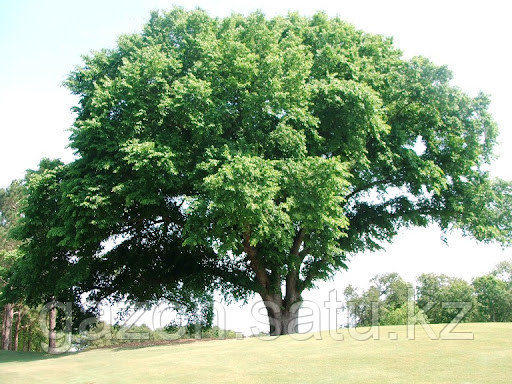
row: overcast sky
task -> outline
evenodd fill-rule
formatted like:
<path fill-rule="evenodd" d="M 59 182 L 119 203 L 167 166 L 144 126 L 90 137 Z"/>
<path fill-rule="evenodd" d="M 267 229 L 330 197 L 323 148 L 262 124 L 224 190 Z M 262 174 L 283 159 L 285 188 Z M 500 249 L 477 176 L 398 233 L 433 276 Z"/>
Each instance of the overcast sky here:
<path fill-rule="evenodd" d="M 491 111 L 500 128 L 498 159 L 492 167 L 493 175 L 512 180 L 512 143 L 511 92 L 512 88 L 510 38 L 512 34 L 511 12 L 506 1 L 322 1 L 176 1 L 94 0 L 84 1 L 62 0 L 33 1 L 21 0 L 16 1 L 0 0 L 0 187 L 6 187 L 14 178 L 22 178 L 26 169 L 35 168 L 42 157 L 59 158 L 67 162 L 74 157 L 67 147 L 69 128 L 74 120 L 70 109 L 77 101 L 60 85 L 72 68 L 81 63 L 80 55 L 103 48 L 113 47 L 119 34 L 138 32 L 153 9 L 169 9 L 174 4 L 192 8 L 199 7 L 216 16 L 226 16 L 234 11 L 244 13 L 259 9 L 269 16 L 296 10 L 305 16 L 321 9 L 332 16 L 339 16 L 365 31 L 393 37 L 396 45 L 407 56 L 424 55 L 438 64 L 447 64 L 455 75 L 453 83 L 472 95 L 482 91 L 491 95 Z M 349 282 L 363 288 L 375 273 L 397 271 L 411 281 L 422 272 L 448 273 L 469 279 L 487 272 L 499 261 L 511 258 L 512 252 L 493 245 L 483 245 L 455 234 L 448 236 L 449 247 L 443 243 L 436 228 L 405 230 L 385 252 L 358 255 L 349 263 L 349 271 L 338 274 L 333 281 L 320 284 L 318 288 L 304 296 L 322 304 L 331 288 L 342 289 Z M 231 328 L 247 331 L 252 321 L 249 307 L 240 308 L 231 306 L 226 321 Z"/>

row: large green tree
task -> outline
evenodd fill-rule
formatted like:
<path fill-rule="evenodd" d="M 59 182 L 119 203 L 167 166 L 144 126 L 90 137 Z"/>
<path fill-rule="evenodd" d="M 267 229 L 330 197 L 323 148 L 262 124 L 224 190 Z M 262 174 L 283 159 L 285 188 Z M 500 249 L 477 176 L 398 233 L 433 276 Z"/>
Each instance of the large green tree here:
<path fill-rule="evenodd" d="M 70 143 L 78 159 L 47 172 L 60 176 L 51 189 L 56 205 L 51 224 L 39 244 L 29 235 L 39 213 L 28 207 L 26 218 L 27 256 L 43 245 L 45 257 L 60 257 L 78 277 L 75 283 L 98 294 L 143 299 L 190 297 L 219 288 L 228 298 L 243 299 L 256 292 L 266 302 L 272 335 L 295 331 L 302 292 L 346 266 L 347 256 L 379 248 L 394 237 L 402 226 L 438 224 L 444 230 L 457 228 L 481 241 L 496 240 L 505 244 L 511 242 L 511 184 L 491 179 L 487 171 L 498 131 L 488 111 L 489 100 L 483 93 L 473 98 L 450 84 L 451 71 L 420 56 L 406 61 L 390 39 L 362 32 L 337 18 L 318 13 L 309 19 L 296 14 L 268 19 L 259 13 L 216 19 L 201 11 L 187 11 L 177 8 L 163 14 L 153 13 L 141 33 L 119 37 L 117 47 L 84 56 L 84 63 L 69 76 L 66 85 L 80 99 Z"/>

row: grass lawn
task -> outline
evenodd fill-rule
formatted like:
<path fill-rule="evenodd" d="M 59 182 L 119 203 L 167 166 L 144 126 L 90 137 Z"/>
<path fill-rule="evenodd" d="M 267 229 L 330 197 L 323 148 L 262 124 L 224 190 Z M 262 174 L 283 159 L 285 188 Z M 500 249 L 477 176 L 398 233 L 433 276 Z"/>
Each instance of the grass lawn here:
<path fill-rule="evenodd" d="M 349 336 L 347 330 L 343 331 L 344 341 L 333 340 L 327 332 L 304 341 L 295 340 L 289 335 L 273 340 L 254 339 L 206 341 L 187 344 L 165 345 L 140 348 L 126 347 L 92 350 L 75 354 L 52 356 L 34 353 L 10 352 L 0 352 L 0 383 L 78 383 L 89 384 L 126 383 L 361 383 L 369 384 L 397 383 L 458 383 L 462 384 L 477 383 L 512 383 L 512 323 L 489 323 L 485 324 L 463 324 L 456 327 L 456 332 L 473 332 L 474 340 L 430 340 L 420 325 L 416 327 L 416 340 L 407 340 L 405 326 L 380 327 L 380 340 L 359 341 Z M 443 325 L 433 325 L 434 332 L 438 335 Z"/>

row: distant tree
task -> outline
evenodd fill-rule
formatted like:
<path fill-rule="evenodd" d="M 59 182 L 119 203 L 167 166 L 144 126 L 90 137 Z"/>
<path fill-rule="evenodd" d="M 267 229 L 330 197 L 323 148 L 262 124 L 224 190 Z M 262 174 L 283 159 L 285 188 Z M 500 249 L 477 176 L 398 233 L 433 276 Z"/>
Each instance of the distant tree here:
<path fill-rule="evenodd" d="M 503 281 L 490 274 L 476 278 L 473 282 L 473 286 L 476 294 L 477 306 L 475 318 L 477 321 L 490 322 L 503 322 L 512 321 L 512 290 L 508 289 L 507 284 Z"/>
<path fill-rule="evenodd" d="M 473 98 L 450 84 L 451 72 L 421 57 L 405 60 L 389 39 L 361 32 L 343 21 L 319 13 L 308 19 L 295 14 L 267 19 L 260 13 L 216 19 L 199 10 L 189 12 L 176 8 L 165 14 L 153 13 L 142 33 L 120 37 L 116 48 L 92 53 L 69 77 L 66 84 L 80 98 L 70 144 L 78 158 L 69 165 L 53 163 L 34 176 L 22 226 L 23 238 L 27 240 L 22 264 L 34 273 L 17 277 L 34 276 L 25 286 L 37 288 L 39 280 L 45 291 L 56 295 L 78 285 L 101 297 L 172 300 L 186 304 L 205 299 L 217 288 L 229 299 L 244 299 L 256 293 L 265 301 L 272 335 L 295 332 L 302 293 L 346 266 L 347 255 L 380 248 L 404 227 L 437 223 L 444 230 L 455 227 L 481 241 L 511 242 L 512 188 L 508 182 L 490 179 L 488 171 L 498 130 L 488 111 L 489 99 L 483 93 Z"/>
<path fill-rule="evenodd" d="M 508 288 L 512 290 L 512 261 L 503 261 L 498 264 L 494 270 L 493 269 L 492 275 L 496 276 L 499 279 L 503 281 L 507 284 Z"/>
<path fill-rule="evenodd" d="M 389 310 L 395 309 L 406 304 L 410 297 L 411 284 L 407 283 L 397 272 L 375 276 L 371 281 L 372 284 L 380 293 L 384 306 Z"/>
<path fill-rule="evenodd" d="M 15 180 L 6 188 L 0 188 L 0 251 L 5 252 L 16 250 L 19 245 L 19 241 L 15 240 L 9 235 L 9 231 L 15 226 L 19 219 L 20 215 L 20 205 L 21 201 L 24 196 L 24 188 L 21 181 Z"/>
<path fill-rule="evenodd" d="M 356 288 L 351 285 L 349 285 L 345 288 L 344 293 L 346 304 L 345 309 L 347 312 L 349 322 L 347 326 L 369 326 L 379 324 L 379 312 L 381 304 L 381 300 L 380 299 L 381 293 L 377 288 L 373 286 L 359 294 Z"/>
<path fill-rule="evenodd" d="M 460 321 L 465 322 L 472 320 L 471 313 L 475 304 L 473 287 L 463 279 L 430 273 L 420 275 L 417 280 L 418 284 L 416 288 L 418 306 L 426 311 L 425 313 L 430 323 L 451 323 L 461 311 L 461 305 L 467 305 L 472 309 Z"/>
<path fill-rule="evenodd" d="M 423 312 L 417 307 L 412 296 L 412 286 L 401 278 L 398 273 L 387 273 L 389 274 L 378 275 L 370 280 L 371 286 L 360 295 L 354 287 L 350 285 L 345 289 L 344 293 L 347 305 L 348 314 L 353 326 L 388 325 L 396 325 L 407 324 L 409 320 L 415 322 L 419 316 L 424 319 Z M 412 304 L 412 312 L 408 306 L 410 301 Z"/>
<path fill-rule="evenodd" d="M 21 201 L 24 196 L 24 188 L 21 181 L 15 180 L 6 188 L 0 188 L 0 308 L 3 308 L 2 314 L 1 347 L 5 350 L 12 349 L 17 346 L 18 335 L 21 323 L 22 306 L 8 300 L 2 292 L 8 281 L 8 274 L 9 270 L 19 256 L 18 247 L 20 242 L 12 238 L 10 233 L 12 229 L 17 223 L 20 217 L 20 207 Z M 14 335 L 12 328 L 15 314 L 17 317 Z"/>

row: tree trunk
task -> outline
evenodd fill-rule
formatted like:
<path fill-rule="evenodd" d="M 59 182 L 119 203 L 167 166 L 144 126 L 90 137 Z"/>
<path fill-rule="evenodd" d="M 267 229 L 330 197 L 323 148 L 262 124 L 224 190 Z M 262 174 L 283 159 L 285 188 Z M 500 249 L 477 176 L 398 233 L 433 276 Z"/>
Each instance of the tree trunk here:
<path fill-rule="evenodd" d="M 52 305 L 49 312 L 49 344 L 48 353 L 52 354 L 57 352 L 56 347 L 56 323 L 57 311 L 56 307 L 52 304 Z"/>
<path fill-rule="evenodd" d="M 276 292 L 268 292 L 262 295 L 269 319 L 270 333 L 271 336 L 285 335 L 289 334 L 298 333 L 298 314 L 302 301 L 301 295 L 298 285 L 297 272 L 295 269 L 291 269 L 286 277 L 285 297 L 283 299 L 281 289 L 276 289 Z M 273 282 L 273 287 L 278 287 L 282 284 L 280 278 Z"/>
<path fill-rule="evenodd" d="M 267 314 L 269 319 L 270 333 L 271 336 L 287 335 L 288 334 L 298 333 L 298 311 L 300 306 L 300 302 L 294 303 L 290 306 L 284 307 L 280 304 L 283 300 L 270 300 L 268 298 L 264 302 L 267 310 Z"/>
<path fill-rule="evenodd" d="M 23 327 L 22 330 L 22 338 L 23 342 L 22 351 L 27 352 L 27 335 L 28 337 L 27 330 L 28 329 L 27 327 Z"/>
<path fill-rule="evenodd" d="M 2 332 L 2 350 L 9 350 L 11 345 L 11 338 L 12 324 L 14 312 L 14 308 L 13 304 L 5 304 L 4 313 L 4 326 Z"/>
<path fill-rule="evenodd" d="M 300 250 L 304 243 L 304 239 L 305 233 L 303 229 L 299 230 L 294 238 L 292 246 L 290 250 L 290 261 L 288 264 L 288 272 L 285 279 L 286 285 L 284 299 L 282 295 L 282 280 L 281 271 L 275 270 L 270 267 L 265 265 L 264 260 L 259 254 L 259 249 L 251 244 L 251 232 L 250 229 L 244 233 L 243 242 L 244 249 L 255 275 L 255 281 L 259 286 L 258 292 L 262 298 L 267 311 L 270 329 L 270 335 L 274 336 L 298 333 L 298 312 L 302 301 L 301 294 L 303 287 L 299 288 L 299 272 L 301 263 L 304 257 L 300 255 Z"/>
<path fill-rule="evenodd" d="M 6 320 L 7 318 L 6 313 L 6 309 L 4 306 L 2 313 L 2 326 L 0 334 L 0 349 L 3 349 L 4 339 L 5 330 L 6 326 Z"/>
<path fill-rule="evenodd" d="M 26 341 L 27 345 L 27 350 L 28 352 L 31 351 L 31 347 L 32 333 L 32 326 L 31 324 L 28 328 L 28 333 Z"/>
<path fill-rule="evenodd" d="M 24 314 L 23 312 L 23 308 L 20 308 L 18 312 L 17 313 L 17 317 L 15 329 L 14 338 L 13 350 L 16 351 L 18 350 L 19 335 L 21 323 Z"/>

